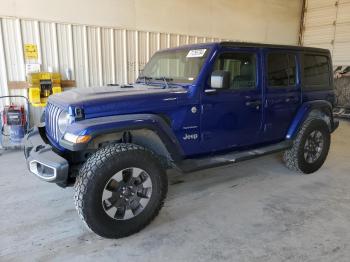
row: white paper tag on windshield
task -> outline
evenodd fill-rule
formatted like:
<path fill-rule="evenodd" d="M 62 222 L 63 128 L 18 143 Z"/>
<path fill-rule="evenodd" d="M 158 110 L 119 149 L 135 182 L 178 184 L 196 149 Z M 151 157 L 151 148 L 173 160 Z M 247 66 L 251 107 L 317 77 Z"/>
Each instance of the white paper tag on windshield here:
<path fill-rule="evenodd" d="M 197 49 L 193 50 L 190 50 L 187 55 L 186 57 L 189 58 L 199 57 L 203 57 L 203 56 L 205 53 L 207 49 Z"/>

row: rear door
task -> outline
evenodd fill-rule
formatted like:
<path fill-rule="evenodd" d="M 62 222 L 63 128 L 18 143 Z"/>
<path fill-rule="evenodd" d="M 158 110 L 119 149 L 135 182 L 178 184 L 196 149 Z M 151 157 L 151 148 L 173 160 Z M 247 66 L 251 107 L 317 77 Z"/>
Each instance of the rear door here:
<path fill-rule="evenodd" d="M 262 139 L 266 142 L 276 142 L 284 139 L 287 133 L 289 127 L 301 103 L 301 91 L 300 76 L 299 58 L 296 52 L 268 50 L 265 55 L 265 87 L 264 110 L 264 130 Z"/>

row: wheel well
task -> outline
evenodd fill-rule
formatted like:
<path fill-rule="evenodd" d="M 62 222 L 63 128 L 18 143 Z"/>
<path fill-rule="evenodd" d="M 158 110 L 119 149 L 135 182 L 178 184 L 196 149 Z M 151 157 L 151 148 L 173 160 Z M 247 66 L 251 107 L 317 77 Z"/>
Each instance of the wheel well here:
<path fill-rule="evenodd" d="M 155 153 L 167 159 L 172 160 L 170 155 L 166 147 L 162 141 L 156 133 L 150 130 L 146 129 L 140 129 L 138 130 L 134 130 L 130 131 L 132 137 L 132 141 L 131 142 L 145 147 L 151 150 Z"/>
<path fill-rule="evenodd" d="M 332 125 L 331 120 L 332 122 L 331 116 L 332 118 L 331 114 L 330 109 L 322 107 L 324 108 L 313 109 L 310 111 L 307 117 L 304 121 L 304 122 L 311 118 L 315 118 L 324 120 L 326 122 L 330 132 L 332 128 Z"/>
<path fill-rule="evenodd" d="M 147 148 L 163 158 L 171 161 L 172 158 L 169 152 L 163 142 L 155 132 L 151 130 L 147 129 L 138 129 L 136 130 L 128 130 L 120 132 L 111 133 L 99 135 L 92 140 L 89 145 L 89 149 L 96 150 L 108 144 L 115 143 L 132 143 L 143 146 L 143 147 Z"/>

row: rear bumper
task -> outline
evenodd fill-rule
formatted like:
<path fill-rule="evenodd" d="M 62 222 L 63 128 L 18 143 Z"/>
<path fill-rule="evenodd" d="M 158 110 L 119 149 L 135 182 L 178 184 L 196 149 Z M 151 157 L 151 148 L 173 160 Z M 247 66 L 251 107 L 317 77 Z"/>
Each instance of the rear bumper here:
<path fill-rule="evenodd" d="M 27 167 L 30 172 L 41 179 L 48 182 L 53 182 L 62 185 L 66 184 L 68 179 L 69 169 L 69 165 L 68 161 L 56 153 L 52 150 L 52 146 L 46 143 L 39 132 L 39 128 L 35 127 L 25 138 L 25 147 L 24 152 L 27 164 Z"/>

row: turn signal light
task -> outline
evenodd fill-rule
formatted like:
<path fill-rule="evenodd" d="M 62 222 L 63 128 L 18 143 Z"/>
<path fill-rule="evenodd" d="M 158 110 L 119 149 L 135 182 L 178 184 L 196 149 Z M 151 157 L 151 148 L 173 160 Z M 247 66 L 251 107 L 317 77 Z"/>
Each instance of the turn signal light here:
<path fill-rule="evenodd" d="M 66 133 L 64 136 L 64 140 L 68 141 L 75 144 L 78 143 L 86 143 L 91 140 L 92 137 L 89 135 L 75 135 L 70 133 Z"/>
<path fill-rule="evenodd" d="M 76 138 L 76 143 L 88 143 L 86 142 L 90 141 L 91 137 L 90 135 L 86 135 L 82 136 L 78 136 L 77 140 Z"/>

